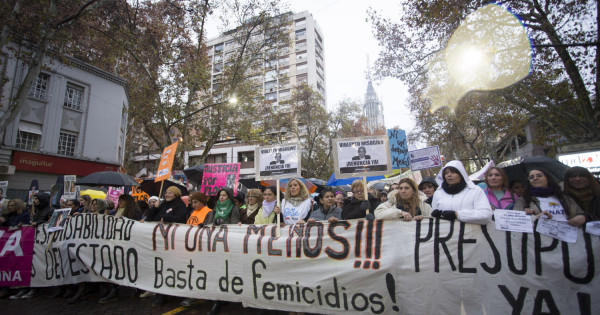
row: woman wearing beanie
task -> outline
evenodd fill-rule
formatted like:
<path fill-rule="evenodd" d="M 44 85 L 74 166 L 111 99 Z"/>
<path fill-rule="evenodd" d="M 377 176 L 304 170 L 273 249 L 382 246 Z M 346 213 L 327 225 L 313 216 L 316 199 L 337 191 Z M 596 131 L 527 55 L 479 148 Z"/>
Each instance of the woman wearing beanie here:
<path fill-rule="evenodd" d="M 433 177 L 425 177 L 419 184 L 418 189 L 428 198 L 424 201 L 429 205 L 431 205 L 433 198 L 433 196 L 438 187 L 438 185 L 436 181 Z"/>
<path fill-rule="evenodd" d="M 191 225 L 198 225 L 203 224 L 208 221 L 212 221 L 212 219 L 214 212 L 206 205 L 208 201 L 208 197 L 204 193 L 200 192 L 195 192 L 190 195 L 191 204 L 192 202 L 193 211 L 188 219 L 186 224 Z"/>
<path fill-rule="evenodd" d="M 233 191 L 229 188 L 223 188 L 217 193 L 218 199 L 214 211 L 213 219 L 207 220 L 206 223 L 215 223 L 216 225 L 225 224 L 237 224 L 240 220 L 240 215 L 239 208 L 234 204 L 233 197 Z"/>
<path fill-rule="evenodd" d="M 262 207 L 258 211 L 254 219 L 254 224 L 257 225 L 274 223 L 275 217 L 274 207 L 276 206 L 277 198 L 277 190 L 275 186 L 268 186 L 265 190 L 262 195 L 263 196 Z"/>
<path fill-rule="evenodd" d="M 490 205 L 486 196 L 482 189 L 474 184 L 469 178 L 463 165 L 460 161 L 454 160 L 446 164 L 440 172 L 443 178 L 441 188 L 438 188 L 433 196 L 432 205 L 433 210 L 431 216 L 438 218 L 449 220 L 458 220 L 467 223 L 481 224 L 481 225 L 489 223 L 492 217 L 492 211 Z"/>
<path fill-rule="evenodd" d="M 181 196 L 182 195 L 180 189 L 174 186 L 170 186 L 166 191 L 164 195 L 164 200 L 158 207 L 155 213 L 150 213 L 146 219 L 146 221 L 160 221 L 164 223 L 186 223 L 187 215 L 187 208 L 184 202 L 182 201 Z"/>

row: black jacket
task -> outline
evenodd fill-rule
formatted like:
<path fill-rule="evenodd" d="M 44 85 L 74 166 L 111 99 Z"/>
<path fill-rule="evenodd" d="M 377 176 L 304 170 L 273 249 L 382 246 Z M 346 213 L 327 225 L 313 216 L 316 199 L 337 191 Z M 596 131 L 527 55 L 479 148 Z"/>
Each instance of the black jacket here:
<path fill-rule="evenodd" d="M 165 223 L 186 223 L 186 220 L 188 212 L 186 205 L 180 197 L 178 197 L 168 202 L 166 200 L 162 202 L 159 206 L 148 209 L 148 213 L 146 217 L 146 221 L 161 221 L 163 218 Z"/>
<path fill-rule="evenodd" d="M 366 209 L 361 209 L 362 201 L 357 200 L 354 196 L 350 199 L 345 199 L 342 208 L 342 212 L 341 216 L 342 220 L 358 219 L 366 217 Z M 374 213 L 374 211 L 377 207 L 381 203 L 380 200 L 371 194 L 368 194 L 369 207 L 370 213 Z"/>
<path fill-rule="evenodd" d="M 42 224 L 48 222 L 53 214 L 54 210 L 50 205 L 50 195 L 48 194 L 43 193 L 35 195 L 39 201 L 39 205 L 35 208 L 35 212 L 31 223 Z"/>

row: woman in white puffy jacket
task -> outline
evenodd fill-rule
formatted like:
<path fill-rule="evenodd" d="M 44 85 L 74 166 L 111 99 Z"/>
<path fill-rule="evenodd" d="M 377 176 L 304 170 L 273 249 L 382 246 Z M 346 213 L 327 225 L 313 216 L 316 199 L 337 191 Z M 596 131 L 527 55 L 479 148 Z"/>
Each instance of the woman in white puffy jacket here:
<path fill-rule="evenodd" d="M 424 194 L 419 191 L 415 182 L 409 178 L 405 178 L 399 181 L 398 189 L 391 192 L 388 196 L 388 201 L 379 205 L 374 212 L 375 218 L 379 220 L 396 219 L 402 219 L 403 221 L 420 220 L 425 216 L 430 216 L 432 209 L 425 201 L 427 198 Z"/>
<path fill-rule="evenodd" d="M 469 178 L 462 163 L 457 159 L 446 164 L 442 169 L 438 175 L 437 180 L 444 180 L 434 194 L 431 206 L 434 210 L 432 211 L 431 216 L 448 220 L 458 220 L 467 223 L 482 224 L 486 224 L 491 221 L 492 215 L 492 210 L 485 194 L 482 189 L 475 185 Z"/>

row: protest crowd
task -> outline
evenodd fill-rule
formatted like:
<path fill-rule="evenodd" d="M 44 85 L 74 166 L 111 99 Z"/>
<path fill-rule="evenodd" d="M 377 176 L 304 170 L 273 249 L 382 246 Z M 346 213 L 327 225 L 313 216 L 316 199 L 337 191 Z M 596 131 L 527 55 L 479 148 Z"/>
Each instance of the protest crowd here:
<path fill-rule="evenodd" d="M 10 199 L 3 210 L 0 220 L 1 226 L 18 227 L 28 225 L 41 225 L 49 221 L 55 208 L 71 208 L 70 217 L 86 214 L 91 214 L 123 217 L 141 222 L 159 222 L 163 224 L 213 225 L 234 224 L 261 225 L 279 222 L 283 225 L 310 224 L 317 221 L 331 222 L 354 219 L 411 221 L 431 217 L 443 220 L 456 220 L 466 223 L 484 225 L 493 220 L 494 211 L 498 209 L 520 210 L 529 215 L 554 220 L 567 221 L 570 226 L 581 227 L 587 222 L 600 220 L 600 183 L 587 169 L 580 167 L 569 168 L 563 178 L 555 178 L 545 169 L 538 167 L 529 168 L 526 183 L 518 181 L 509 182 L 506 174 L 501 167 L 490 167 L 485 174 L 482 183 L 476 184 L 470 179 L 461 161 L 451 161 L 441 168 L 438 178 L 426 177 L 417 184 L 412 178 L 404 178 L 380 191 L 372 188 L 365 194 L 365 181 L 358 179 L 351 184 L 351 192 L 339 191 L 325 185 L 317 194 L 310 194 L 302 179 L 296 178 L 289 180 L 279 206 L 277 202 L 279 192 L 275 186 L 271 186 L 248 190 L 246 194 L 239 191 L 235 197 L 232 188 L 223 188 L 214 196 L 207 196 L 204 192 L 195 191 L 184 197 L 180 188 L 173 186 L 166 189 L 163 197 L 152 196 L 147 201 L 137 201 L 129 194 L 121 194 L 116 205 L 104 199 L 93 199 L 85 194 L 74 200 L 61 200 L 59 205 L 50 205 L 50 194 L 40 193 L 34 196 L 32 209 L 21 199 Z M 117 285 L 104 283 L 80 283 L 75 285 L 51 287 L 51 298 L 67 298 L 69 303 L 76 303 L 91 292 L 102 291 L 99 303 L 116 302 L 119 298 Z M 20 300 L 36 298 L 37 288 L 11 288 L 3 287 L 0 295 L 3 299 Z M 153 306 L 165 304 L 166 295 L 149 292 L 139 292 L 141 298 L 153 296 Z M 183 306 L 193 305 L 194 299 L 187 298 L 180 301 Z M 224 302 L 215 302 L 211 312 L 215 314 Z"/>

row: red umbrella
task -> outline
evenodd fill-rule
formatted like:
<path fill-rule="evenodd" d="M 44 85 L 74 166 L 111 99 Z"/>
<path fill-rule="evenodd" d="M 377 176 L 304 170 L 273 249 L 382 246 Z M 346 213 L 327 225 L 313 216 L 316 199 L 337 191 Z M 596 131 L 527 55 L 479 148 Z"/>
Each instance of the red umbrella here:
<path fill-rule="evenodd" d="M 301 181 L 307 188 L 309 192 L 311 194 L 315 192 L 317 188 L 318 187 L 311 182 L 303 178 L 295 178 Z M 280 184 L 280 191 L 285 192 L 287 185 L 292 178 L 284 178 L 286 179 L 281 179 L 279 180 Z M 262 180 L 261 183 L 262 186 L 276 186 L 276 180 Z"/>

